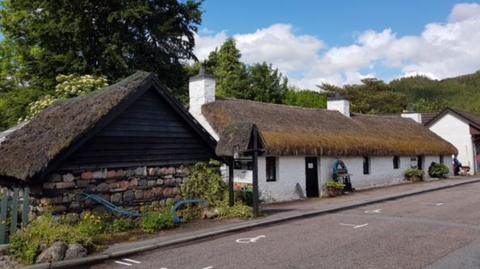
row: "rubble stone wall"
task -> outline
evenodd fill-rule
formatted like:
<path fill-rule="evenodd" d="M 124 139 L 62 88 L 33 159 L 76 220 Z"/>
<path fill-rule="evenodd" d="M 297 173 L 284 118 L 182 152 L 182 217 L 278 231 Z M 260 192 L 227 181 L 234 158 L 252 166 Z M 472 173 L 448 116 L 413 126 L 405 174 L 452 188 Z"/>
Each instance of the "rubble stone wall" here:
<path fill-rule="evenodd" d="M 49 175 L 42 185 L 42 192 L 36 201 L 38 207 L 47 206 L 51 207 L 56 214 L 68 212 L 80 212 L 86 210 L 102 210 L 102 206 L 93 201 L 82 199 L 82 192 L 99 195 L 104 199 L 114 204 L 130 209 L 139 209 L 139 207 L 148 205 L 159 206 L 166 204 L 170 200 L 181 200 L 180 189 L 181 184 L 186 181 L 190 170 L 188 166 L 168 167 L 141 167 L 130 169 L 103 169 L 91 171 L 53 173 Z"/>

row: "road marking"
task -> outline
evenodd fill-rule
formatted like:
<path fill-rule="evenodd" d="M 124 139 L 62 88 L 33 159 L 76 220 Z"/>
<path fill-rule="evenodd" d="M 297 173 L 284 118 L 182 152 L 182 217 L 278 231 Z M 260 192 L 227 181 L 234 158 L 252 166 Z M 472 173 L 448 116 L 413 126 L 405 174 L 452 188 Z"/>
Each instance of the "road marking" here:
<path fill-rule="evenodd" d="M 247 244 L 249 243 L 253 243 L 257 242 L 260 238 L 266 238 L 266 236 L 264 235 L 259 235 L 259 236 L 251 238 L 241 238 L 236 240 L 237 243 L 243 243 Z"/>
<path fill-rule="evenodd" d="M 436 206 L 441 206 L 445 204 L 440 202 L 438 203 L 433 204 Z"/>
<path fill-rule="evenodd" d="M 368 226 L 368 223 L 358 225 L 354 224 L 350 224 L 340 223 L 340 225 L 344 226 L 348 226 L 353 228 L 354 229 L 360 228 Z"/>
<path fill-rule="evenodd" d="M 136 260 L 125 258 L 121 260 L 123 260 L 124 261 L 133 263 L 137 264 L 141 264 L 141 262 Z"/>
<path fill-rule="evenodd" d="M 113 261 L 116 263 L 122 265 L 128 266 L 132 266 L 132 264 L 125 262 L 117 261 Z"/>
<path fill-rule="evenodd" d="M 211 266 L 206 267 L 202 268 L 203 269 L 213 269 L 215 267 Z"/>
<path fill-rule="evenodd" d="M 380 214 L 382 209 L 376 209 L 374 210 L 368 210 L 364 211 L 364 213 L 369 214 Z"/>

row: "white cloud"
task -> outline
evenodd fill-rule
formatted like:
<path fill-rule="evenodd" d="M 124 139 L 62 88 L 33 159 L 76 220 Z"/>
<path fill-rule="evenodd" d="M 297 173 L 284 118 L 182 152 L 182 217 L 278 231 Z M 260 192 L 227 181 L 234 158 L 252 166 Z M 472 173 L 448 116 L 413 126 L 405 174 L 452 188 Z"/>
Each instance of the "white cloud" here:
<path fill-rule="evenodd" d="M 382 31 L 367 30 L 357 36 L 352 45 L 326 47 L 323 41 L 311 35 L 297 35 L 290 24 L 275 24 L 267 28 L 259 29 L 253 33 L 233 35 L 242 54 L 242 60 L 248 63 L 252 63 L 264 61 L 269 62 L 286 74 L 296 74 L 289 79 L 293 84 L 314 89 L 316 85 L 326 82 L 337 84 L 356 83 L 365 77 L 371 77 L 386 68 L 398 71 L 397 76 L 406 76 L 414 74 L 424 74 L 434 78 L 443 78 L 473 72 L 480 68 L 480 4 L 458 4 L 453 7 L 446 23 L 432 23 L 425 25 L 423 32 L 419 35 L 405 36 L 398 36 L 393 29 L 388 28 Z M 196 50 L 198 58 L 203 58 L 218 45 L 219 47 L 227 37 L 225 31 L 215 34 L 201 34 L 197 39 L 198 44 Z"/>
<path fill-rule="evenodd" d="M 196 35 L 195 39 L 196 45 L 194 51 L 195 54 L 200 61 L 206 59 L 211 51 L 215 50 L 215 48 L 221 45 L 228 37 L 224 31 L 214 34 L 208 29 L 205 29 L 200 32 L 200 35 Z"/>

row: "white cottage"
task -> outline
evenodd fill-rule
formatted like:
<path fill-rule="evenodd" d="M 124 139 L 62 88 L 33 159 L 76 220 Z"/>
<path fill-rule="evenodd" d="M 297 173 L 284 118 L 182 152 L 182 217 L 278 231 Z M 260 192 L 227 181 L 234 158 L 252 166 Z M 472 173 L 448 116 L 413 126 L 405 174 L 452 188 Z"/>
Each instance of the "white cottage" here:
<path fill-rule="evenodd" d="M 409 119 L 396 116 L 374 116 L 351 113 L 349 101 L 342 98 L 335 98 L 328 101 L 327 110 L 305 108 L 229 98 L 215 98 L 215 81 L 213 77 L 202 73 L 190 80 L 190 112 L 216 140 L 235 141 L 227 137 L 232 126 L 241 126 L 245 123 L 255 125 L 264 143 L 265 152 L 258 160 L 259 191 L 262 199 L 267 202 L 299 199 L 303 193 L 308 197 L 318 197 L 324 183 L 332 178 L 334 162 L 339 159 L 344 162 L 350 174 L 352 185 L 355 189 L 361 189 L 399 183 L 404 180 L 405 169 L 416 167 L 427 170 L 431 162 L 451 164 L 451 157 L 457 150 L 450 144 L 426 128 Z M 250 164 L 246 161 L 236 164 L 236 180 L 241 179 L 238 173 L 242 169 L 248 171 Z M 245 173 L 244 180 L 249 180 L 251 174 Z M 230 141 L 232 149 L 235 145 Z"/>
<path fill-rule="evenodd" d="M 480 167 L 480 117 L 474 115 L 470 113 L 465 112 L 450 108 L 448 108 L 440 112 L 434 113 L 403 113 L 402 117 L 411 118 L 427 127 L 433 132 L 456 147 L 458 154 L 457 158 L 461 162 L 463 166 L 468 166 L 470 169 L 469 174 L 473 175 L 479 171 Z"/>

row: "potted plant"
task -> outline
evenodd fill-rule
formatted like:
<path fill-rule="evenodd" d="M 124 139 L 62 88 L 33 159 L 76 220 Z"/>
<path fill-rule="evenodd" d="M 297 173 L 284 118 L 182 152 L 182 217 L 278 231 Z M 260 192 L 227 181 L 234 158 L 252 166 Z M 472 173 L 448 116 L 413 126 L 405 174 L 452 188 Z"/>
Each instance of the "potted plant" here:
<path fill-rule="evenodd" d="M 327 196 L 332 197 L 338 196 L 343 194 L 343 191 L 345 187 L 345 184 L 332 180 L 328 180 L 324 185 L 324 189 L 327 195 Z"/>
<path fill-rule="evenodd" d="M 423 179 L 424 171 L 420 169 L 412 168 L 405 170 L 405 178 L 410 181 L 415 182 L 422 181 Z"/>

